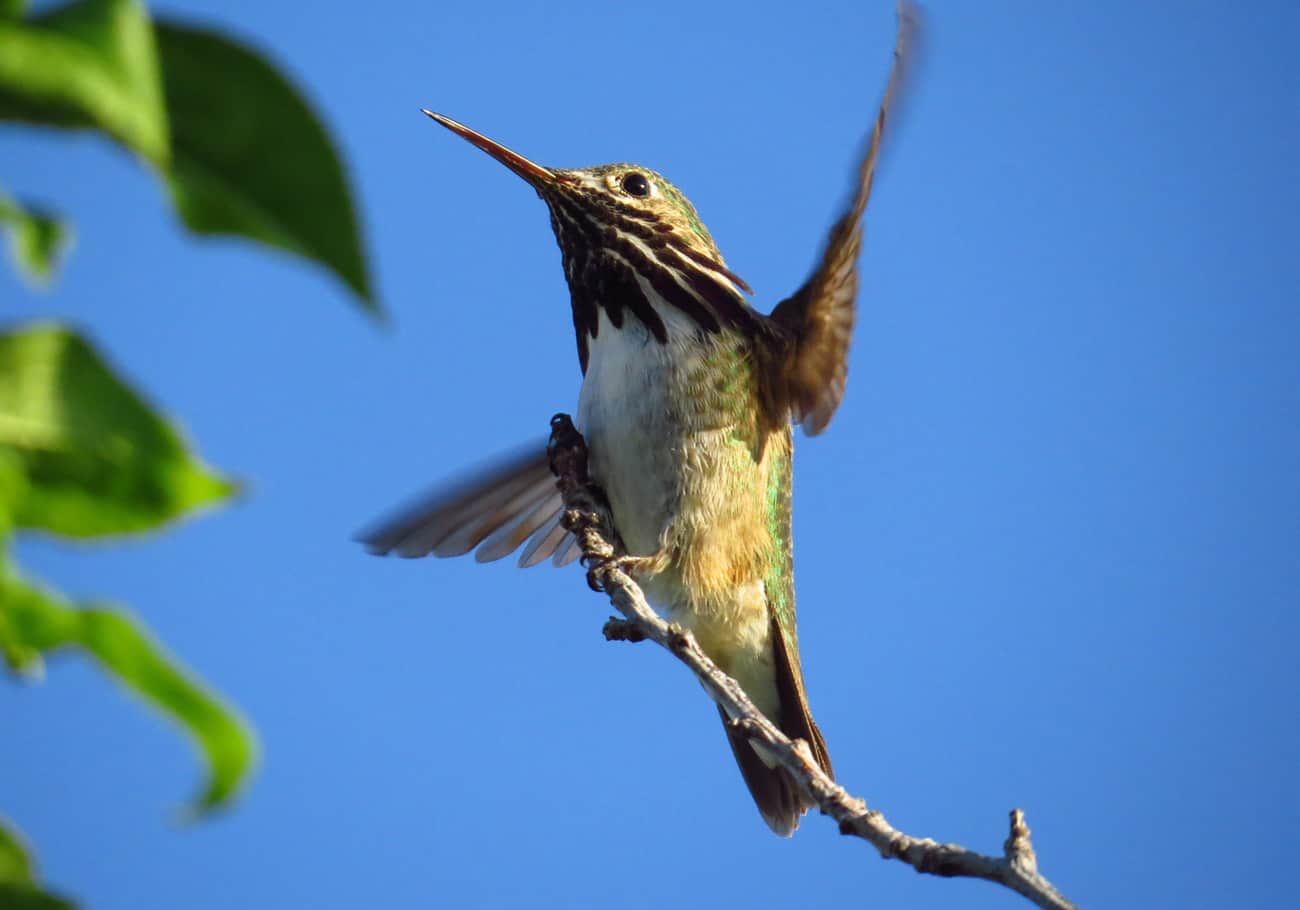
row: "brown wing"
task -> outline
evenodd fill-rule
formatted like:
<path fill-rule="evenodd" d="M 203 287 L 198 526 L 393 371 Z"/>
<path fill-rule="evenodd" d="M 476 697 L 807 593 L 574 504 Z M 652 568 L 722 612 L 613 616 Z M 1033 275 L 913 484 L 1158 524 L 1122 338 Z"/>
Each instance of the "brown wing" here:
<path fill-rule="evenodd" d="M 856 267 L 862 240 L 862 217 L 870 196 L 878 154 L 888 112 L 898 91 L 917 27 L 917 10 L 905 2 L 899 3 L 898 30 L 890 75 L 867 147 L 859 165 L 855 193 L 831 230 L 821 261 L 804 285 L 775 308 L 770 317 L 784 329 L 789 343 L 785 349 L 783 363 L 778 364 L 778 401 L 810 436 L 825 430 L 844 393 L 847 373 L 847 354 L 854 322 L 857 287 Z"/>
<path fill-rule="evenodd" d="M 576 540 L 561 527 L 562 503 L 544 449 L 531 448 L 505 458 L 471 478 L 427 496 L 392 519 L 382 522 L 356 535 L 372 554 L 383 555 L 391 553 L 410 558 L 432 555 L 443 557 L 462 555 L 477 547 L 476 559 L 482 563 L 504 557 L 532 538 L 520 559 L 520 566 L 532 566 L 552 556 L 558 566 L 576 559 Z"/>

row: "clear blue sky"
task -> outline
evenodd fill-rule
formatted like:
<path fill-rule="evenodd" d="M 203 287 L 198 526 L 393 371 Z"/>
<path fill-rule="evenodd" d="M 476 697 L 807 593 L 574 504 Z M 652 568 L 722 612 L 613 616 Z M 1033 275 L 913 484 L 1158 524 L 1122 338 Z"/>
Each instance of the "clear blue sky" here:
<path fill-rule="evenodd" d="M 231 29 L 271 50 L 322 110 L 349 162 L 391 331 L 368 325 L 328 276 L 238 242 L 196 240 L 180 231 L 155 177 L 97 138 L 0 128 L 0 178 L 16 194 L 48 200 L 76 219 L 79 242 L 53 295 L 35 298 L 0 268 L 4 318 L 69 317 L 190 434 L 209 461 L 251 482 L 248 499 L 159 536 L 99 549 L 28 543 L 18 550 L 28 569 L 74 594 L 111 596 L 145 617 L 157 635 L 252 717 L 265 751 L 260 771 L 234 812 L 191 829 L 170 820 L 198 783 L 188 744 L 78 659 L 57 660 L 41 687 L 0 686 L 0 807 L 36 844 L 49 881 L 99 910 L 388 906 L 1027 907 L 989 884 L 921 878 L 811 817 L 791 842 L 771 837 L 753 809 L 700 688 L 662 651 L 601 641 L 607 607 L 576 571 L 367 558 L 348 538 L 359 525 L 484 456 L 545 433 L 552 412 L 574 409 L 579 378 L 565 287 L 544 207 L 518 179 L 417 113 L 421 105 L 444 111 L 550 165 L 637 160 L 666 174 L 694 200 L 726 256 L 766 310 L 803 280 L 839 201 L 886 72 L 894 25 L 891 2 L 654 5 L 302 4 L 203 1 L 160 8 Z M 795 515 L 800 631 L 809 691 L 842 781 L 907 831 L 996 851 L 1012 806 L 1027 810 L 1044 871 L 1085 906 L 1270 906 L 1286 902 L 1300 827 L 1300 620 L 1300 170 L 1300 7 L 1290 3 L 930 3 L 928 52 L 872 199 L 848 395 L 828 433 L 797 445 Z"/>

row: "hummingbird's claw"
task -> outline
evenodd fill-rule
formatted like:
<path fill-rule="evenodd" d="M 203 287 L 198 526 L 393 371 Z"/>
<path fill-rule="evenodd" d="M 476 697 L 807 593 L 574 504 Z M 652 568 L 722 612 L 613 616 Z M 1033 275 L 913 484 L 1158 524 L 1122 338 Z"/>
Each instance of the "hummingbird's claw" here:
<path fill-rule="evenodd" d="M 586 581 L 590 589 L 594 592 L 600 593 L 604 590 L 602 585 L 598 579 L 597 573 L 600 566 L 587 567 L 586 577 Z"/>

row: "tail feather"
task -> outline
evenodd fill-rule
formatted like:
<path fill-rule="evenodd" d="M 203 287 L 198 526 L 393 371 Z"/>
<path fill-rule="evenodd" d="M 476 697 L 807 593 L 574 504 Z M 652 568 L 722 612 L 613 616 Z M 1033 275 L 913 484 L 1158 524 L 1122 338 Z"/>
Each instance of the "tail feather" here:
<path fill-rule="evenodd" d="M 803 796 L 793 778 L 782 768 L 769 766 L 751 744 L 748 738 L 729 723 L 726 713 L 719 709 L 726 734 L 745 782 L 760 813 L 773 832 L 782 837 L 791 836 L 798 826 L 800 819 L 814 804 Z M 772 633 L 777 689 L 780 700 L 780 717 L 772 719 L 786 736 L 807 741 L 818 764 L 833 780 L 834 774 L 825 741 L 811 714 L 804 690 L 799 667 L 791 659 L 785 637 L 774 618 Z"/>
<path fill-rule="evenodd" d="M 785 837 L 792 835 L 806 809 L 793 781 L 785 770 L 769 768 L 751 745 L 749 739 L 730 724 L 726 713 L 719 708 L 721 719 L 742 776 L 763 819 L 776 834 Z"/>
<path fill-rule="evenodd" d="M 774 615 L 772 622 L 772 635 L 777 692 L 781 703 L 779 726 L 787 736 L 807 741 L 819 766 L 834 780 L 834 773 L 824 738 L 812 716 L 806 695 L 800 665 L 792 654 L 789 640 Z"/>

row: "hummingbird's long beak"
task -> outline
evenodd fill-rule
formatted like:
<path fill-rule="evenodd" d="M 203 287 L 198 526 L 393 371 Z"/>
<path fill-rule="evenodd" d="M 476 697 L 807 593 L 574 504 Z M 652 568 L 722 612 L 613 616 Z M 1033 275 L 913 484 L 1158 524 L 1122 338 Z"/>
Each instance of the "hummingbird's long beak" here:
<path fill-rule="evenodd" d="M 536 188 L 559 183 L 569 183 L 573 180 L 567 175 L 550 170 L 529 160 L 498 143 L 452 119 L 426 109 L 421 109 L 424 114 L 490 155 Z"/>

